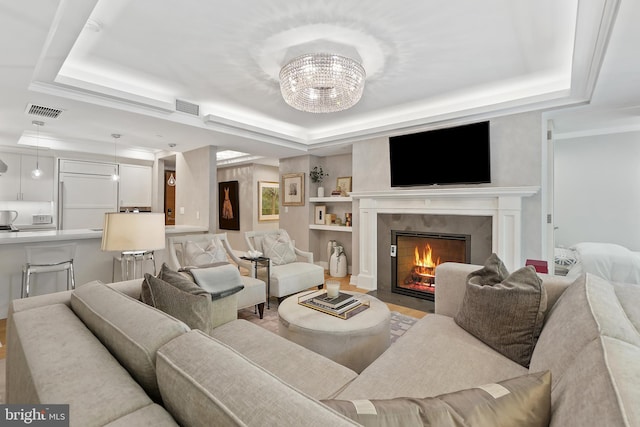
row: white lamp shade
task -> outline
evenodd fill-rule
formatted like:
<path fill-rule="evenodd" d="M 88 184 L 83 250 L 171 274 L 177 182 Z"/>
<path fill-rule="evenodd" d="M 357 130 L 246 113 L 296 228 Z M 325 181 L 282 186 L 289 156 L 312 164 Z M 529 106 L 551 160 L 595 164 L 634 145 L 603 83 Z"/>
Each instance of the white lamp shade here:
<path fill-rule="evenodd" d="M 105 213 L 101 250 L 106 251 L 149 251 L 165 248 L 165 222 L 164 213 L 114 213 Z"/>

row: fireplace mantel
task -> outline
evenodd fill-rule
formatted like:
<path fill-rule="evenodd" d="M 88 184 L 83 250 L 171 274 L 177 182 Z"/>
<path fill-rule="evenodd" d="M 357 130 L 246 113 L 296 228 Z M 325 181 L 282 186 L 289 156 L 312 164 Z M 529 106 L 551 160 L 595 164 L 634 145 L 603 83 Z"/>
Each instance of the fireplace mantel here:
<path fill-rule="evenodd" d="M 358 202 L 359 218 L 359 271 L 357 279 L 357 287 L 369 290 L 377 290 L 377 215 L 390 213 L 428 215 L 459 215 L 488 216 L 492 217 L 492 251 L 498 255 L 509 269 L 522 265 L 521 255 L 522 239 L 521 221 L 522 215 L 522 198 L 533 196 L 539 192 L 540 186 L 528 186 L 526 187 L 483 187 L 408 189 L 400 189 L 351 193 L 352 199 Z M 388 247 L 379 249 L 387 251 Z"/>

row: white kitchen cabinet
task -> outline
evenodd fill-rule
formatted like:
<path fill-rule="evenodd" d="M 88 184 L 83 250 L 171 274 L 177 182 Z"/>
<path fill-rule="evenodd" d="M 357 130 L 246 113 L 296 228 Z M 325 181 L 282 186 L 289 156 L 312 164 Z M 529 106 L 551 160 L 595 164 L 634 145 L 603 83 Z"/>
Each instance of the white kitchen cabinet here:
<path fill-rule="evenodd" d="M 0 157 L 8 167 L 7 171 L 0 176 L 0 201 L 10 201 L 19 200 L 20 190 L 20 154 L 0 153 Z"/>
<path fill-rule="evenodd" d="M 64 230 L 71 229 L 102 228 L 105 212 L 117 212 L 118 190 L 118 182 L 112 180 L 112 174 L 117 171 L 116 165 L 112 163 L 91 162 L 86 161 L 61 159 L 59 169 L 58 214 L 59 228 Z"/>
<path fill-rule="evenodd" d="M 152 168 L 148 166 L 125 164 L 120 164 L 119 170 L 120 178 L 120 207 L 151 207 L 152 203 Z"/>
<path fill-rule="evenodd" d="M 5 201 L 14 201 L 18 200 L 29 201 L 52 201 L 54 193 L 54 158 L 48 157 L 16 154 L 12 153 L 0 153 L 0 157 L 8 166 L 8 171 L 0 176 L 0 200 Z M 36 168 L 36 163 L 43 172 L 42 178 L 36 180 L 31 177 L 31 171 Z"/>

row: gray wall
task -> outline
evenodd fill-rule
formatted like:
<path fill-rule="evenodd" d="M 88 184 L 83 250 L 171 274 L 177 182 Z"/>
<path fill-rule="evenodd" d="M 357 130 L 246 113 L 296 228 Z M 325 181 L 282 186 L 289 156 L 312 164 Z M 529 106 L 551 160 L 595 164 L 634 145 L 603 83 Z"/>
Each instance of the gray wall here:
<path fill-rule="evenodd" d="M 555 245 L 568 247 L 579 242 L 600 242 L 615 243 L 626 247 L 634 251 L 640 251 L 640 170 L 640 132 L 624 133 L 592 136 L 554 141 L 554 224 L 557 228 L 555 232 Z"/>
<path fill-rule="evenodd" d="M 309 250 L 309 230 L 308 226 L 313 218 L 313 213 L 308 200 L 310 194 L 317 195 L 311 192 L 311 185 L 308 172 L 311 168 L 311 160 L 310 156 L 306 155 L 285 159 L 281 159 L 279 171 L 281 175 L 291 173 L 304 173 L 304 206 L 281 206 L 280 211 L 280 223 L 282 228 L 286 229 L 291 238 L 295 241 L 297 248 L 304 250 Z M 282 201 L 282 191 L 281 193 L 281 203 Z"/>
<path fill-rule="evenodd" d="M 245 242 L 243 232 L 253 230 L 276 229 L 280 226 L 278 221 L 258 222 L 258 196 L 257 191 L 258 185 L 258 181 L 270 181 L 279 182 L 279 176 L 278 168 L 274 167 L 254 164 L 226 167 L 217 169 L 217 182 L 234 181 L 238 181 L 239 185 L 239 190 L 240 230 L 220 230 L 218 220 L 210 227 L 218 232 L 226 232 L 230 243 L 233 249 L 240 250 L 248 250 L 247 246 Z"/>
<path fill-rule="evenodd" d="M 543 137 L 546 131 L 542 126 L 541 112 L 532 112 L 490 119 L 492 183 L 480 186 L 541 186 L 545 166 L 543 162 Z M 353 190 L 358 192 L 376 190 L 391 190 L 390 182 L 388 138 L 377 138 L 358 142 L 353 145 Z M 543 259 L 543 219 L 544 215 L 541 195 L 539 194 L 523 200 L 523 258 Z M 353 272 L 358 273 L 358 248 L 355 244 L 353 258 Z M 354 224 L 357 228 L 358 220 L 357 216 L 358 206 L 354 202 Z M 358 231 L 354 229 L 353 238 L 356 243 L 359 237 Z M 463 187 L 477 187 L 477 185 L 468 185 Z"/>

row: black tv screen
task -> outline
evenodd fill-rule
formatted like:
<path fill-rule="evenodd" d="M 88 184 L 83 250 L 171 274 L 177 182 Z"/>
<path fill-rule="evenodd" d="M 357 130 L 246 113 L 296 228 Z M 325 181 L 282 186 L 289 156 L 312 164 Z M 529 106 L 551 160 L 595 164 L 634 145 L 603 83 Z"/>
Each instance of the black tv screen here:
<path fill-rule="evenodd" d="M 445 184 L 474 184 L 491 182 L 489 121 L 413 134 L 389 137 L 391 187 L 423 186 Z"/>

